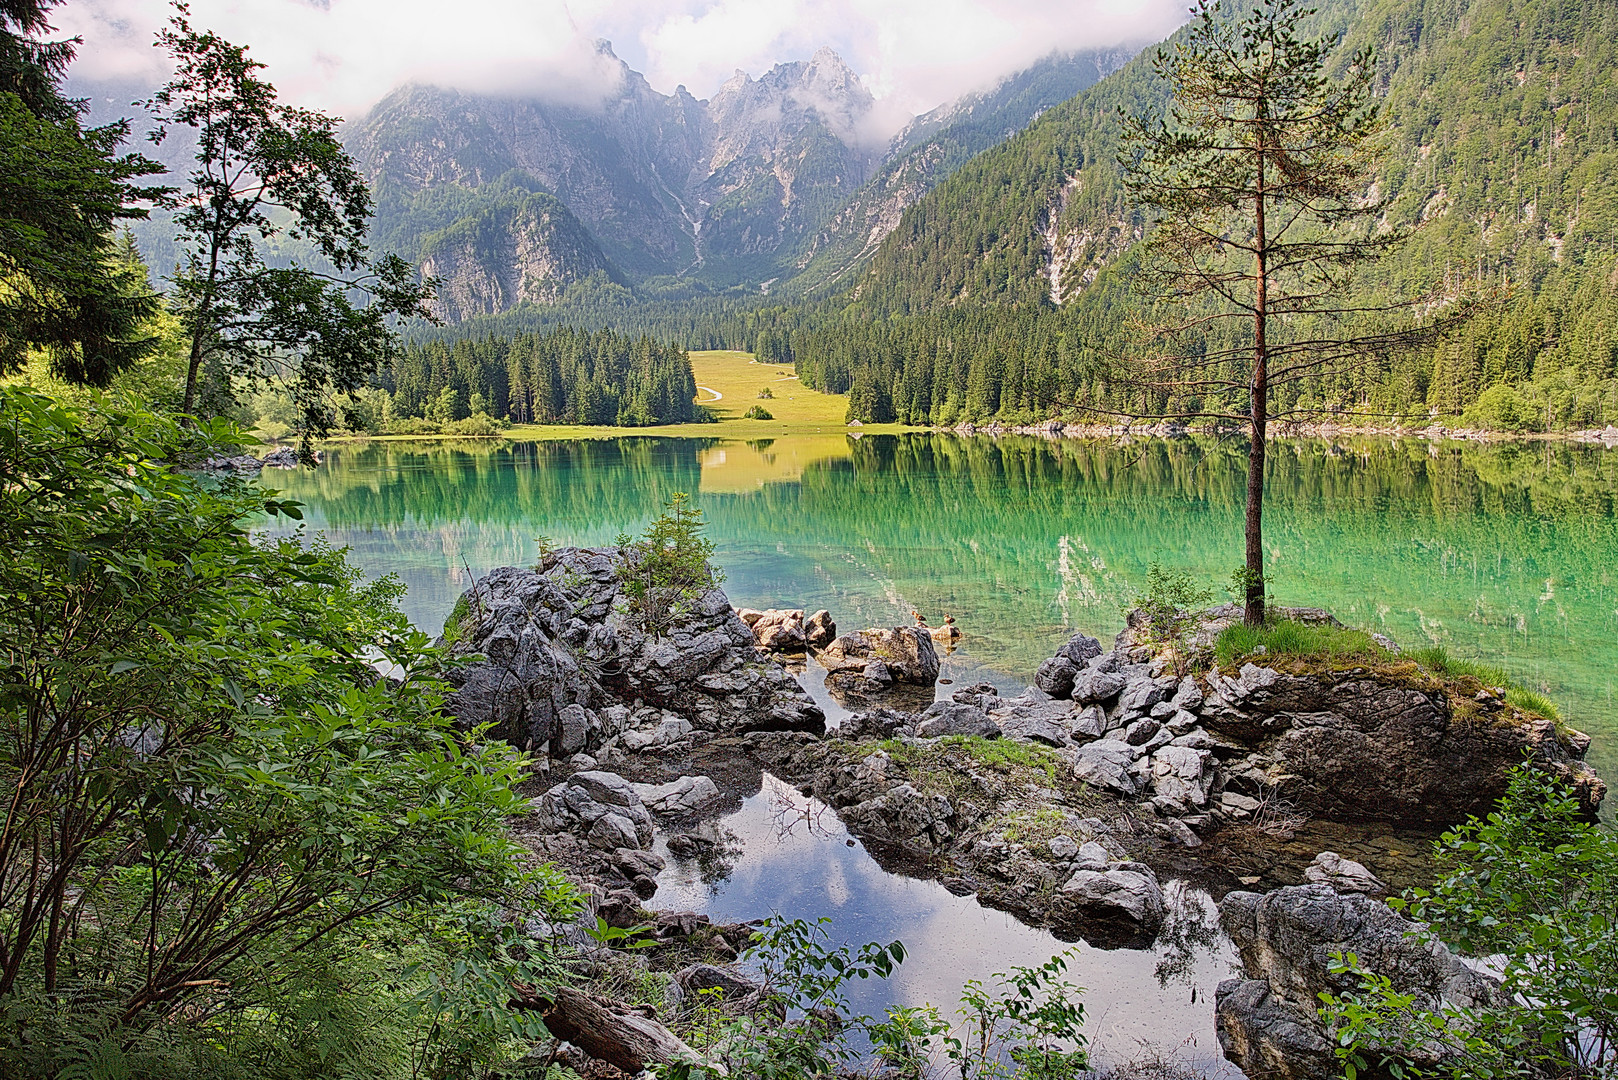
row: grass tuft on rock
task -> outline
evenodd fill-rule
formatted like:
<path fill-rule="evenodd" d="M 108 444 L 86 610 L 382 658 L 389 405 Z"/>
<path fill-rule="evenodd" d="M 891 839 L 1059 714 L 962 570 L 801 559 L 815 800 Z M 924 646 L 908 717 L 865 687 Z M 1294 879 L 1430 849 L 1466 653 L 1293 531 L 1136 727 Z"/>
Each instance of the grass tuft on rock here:
<path fill-rule="evenodd" d="M 1277 620 L 1255 627 L 1238 623 L 1222 630 L 1215 642 L 1215 658 L 1220 666 L 1230 665 L 1243 658 L 1259 654 L 1261 647 L 1265 656 L 1292 656 L 1338 660 L 1362 657 L 1369 660 L 1385 658 L 1389 654 L 1375 642 L 1367 632 L 1323 624 L 1308 624 L 1292 620 Z"/>
<path fill-rule="evenodd" d="M 1501 667 L 1479 661 L 1451 657 L 1441 645 L 1411 650 L 1407 655 L 1419 665 L 1437 675 L 1453 678 L 1473 678 L 1485 688 L 1503 689 L 1505 700 L 1525 712 L 1535 714 L 1559 724 L 1563 721 L 1558 706 L 1544 695 L 1527 687 L 1511 676 Z"/>
<path fill-rule="evenodd" d="M 470 606 L 464 594 L 457 598 L 456 602 L 444 624 L 440 640 L 441 647 L 450 648 L 459 641 L 463 631 L 463 625 L 470 613 Z"/>

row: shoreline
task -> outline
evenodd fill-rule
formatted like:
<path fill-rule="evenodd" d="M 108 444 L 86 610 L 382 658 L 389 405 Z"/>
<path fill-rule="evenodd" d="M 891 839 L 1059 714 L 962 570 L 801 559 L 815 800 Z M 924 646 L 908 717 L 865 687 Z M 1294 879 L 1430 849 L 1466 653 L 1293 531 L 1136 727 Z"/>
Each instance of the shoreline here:
<path fill-rule="evenodd" d="M 840 433 L 853 438 L 875 435 L 929 433 L 973 437 L 1031 436 L 1052 441 L 1063 439 L 1113 439 L 1206 437 L 1240 433 L 1161 422 L 1148 425 L 1106 424 L 1080 424 L 1051 421 L 1030 425 L 977 424 L 970 422 L 947 426 L 892 423 L 843 425 L 746 421 L 724 421 L 713 424 L 683 424 L 640 427 L 564 425 L 520 425 L 489 435 L 454 434 L 351 434 L 320 439 L 318 445 L 344 445 L 373 442 L 526 441 L 604 440 L 622 438 L 707 438 L 739 441 Z M 1519 443 L 1553 443 L 1618 448 L 1618 427 L 1551 432 L 1503 432 L 1432 425 L 1422 428 L 1394 426 L 1350 426 L 1322 423 L 1285 425 L 1268 436 L 1267 442 L 1351 438 L 1417 439 L 1432 442 Z M 282 441 L 260 443 L 265 446 L 290 445 Z"/>

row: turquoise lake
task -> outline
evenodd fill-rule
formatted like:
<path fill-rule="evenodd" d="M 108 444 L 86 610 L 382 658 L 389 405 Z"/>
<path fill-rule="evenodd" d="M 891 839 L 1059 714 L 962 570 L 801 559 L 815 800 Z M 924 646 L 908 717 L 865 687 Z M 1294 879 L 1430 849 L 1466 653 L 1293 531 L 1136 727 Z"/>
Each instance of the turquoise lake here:
<path fill-rule="evenodd" d="M 1110 639 L 1153 561 L 1220 587 L 1240 559 L 1245 463 L 1239 446 L 1194 440 L 1118 443 L 918 434 L 857 437 L 840 434 L 746 441 L 630 437 L 574 442 L 397 442 L 332 446 L 317 470 L 265 472 L 265 482 L 304 502 L 307 526 L 346 546 L 368 572 L 397 574 L 409 587 L 403 607 L 416 624 L 436 634 L 459 593 L 490 567 L 534 562 L 539 536 L 555 544 L 604 545 L 643 528 L 675 491 L 690 492 L 706 516 L 727 592 L 738 606 L 828 608 L 843 629 L 955 617 L 965 636 L 944 662 L 944 677 L 1017 689 L 1074 629 Z M 1346 623 L 1376 629 L 1407 645 L 1441 643 L 1454 655 L 1489 659 L 1556 699 L 1568 721 L 1594 735 L 1590 759 L 1605 776 L 1618 779 L 1618 714 L 1612 669 L 1618 656 L 1618 455 L 1588 447 L 1385 441 L 1279 442 L 1271 448 L 1265 535 L 1273 590 L 1279 602 L 1329 607 Z M 651 906 L 704 911 L 720 919 L 825 916 L 837 941 L 905 940 L 913 956 L 890 984 L 863 986 L 853 1004 L 868 1011 L 931 1002 L 950 1010 L 963 980 L 1042 961 L 1069 946 L 939 885 L 883 871 L 827 811 L 816 828 L 781 829 L 803 800 L 768 776 L 762 790 L 718 822 L 742 842 L 737 862 L 717 880 L 673 858 Z M 1212 899 L 1182 882 L 1171 882 L 1172 926 L 1150 949 L 1073 948 L 1070 974 L 1081 987 L 1097 1061 L 1123 1062 L 1149 1051 L 1220 1077 L 1241 1078 L 1220 1056 L 1212 1022 L 1212 991 L 1233 972 L 1234 952 L 1212 925 Z"/>
<path fill-rule="evenodd" d="M 315 471 L 266 472 L 265 481 L 304 501 L 308 526 L 347 546 L 369 572 L 397 574 L 410 588 L 404 607 L 417 624 L 435 633 L 471 574 L 535 559 L 537 536 L 558 544 L 602 545 L 641 529 L 675 491 L 690 492 L 705 513 L 730 598 L 739 606 L 828 608 L 843 628 L 909 623 L 912 609 L 934 622 L 952 614 L 966 634 L 947 664 L 956 678 L 985 677 L 1007 688 L 1026 684 L 1040 660 L 1076 628 L 1109 639 L 1121 626 L 1124 607 L 1154 561 L 1222 587 L 1240 560 L 1244 462 L 1240 446 L 1190 439 L 1133 443 L 917 434 L 859 437 L 837 434 L 745 442 L 632 436 L 571 442 L 397 442 L 333 446 Z M 1596 737 L 1590 759 L 1605 776 L 1618 777 L 1618 706 L 1613 697 L 1618 650 L 1618 455 L 1585 446 L 1364 441 L 1281 441 L 1270 450 L 1265 537 L 1273 592 L 1280 602 L 1330 607 L 1345 623 L 1376 629 L 1405 644 L 1443 643 L 1454 655 L 1489 659 L 1556 699 L 1568 721 Z"/>

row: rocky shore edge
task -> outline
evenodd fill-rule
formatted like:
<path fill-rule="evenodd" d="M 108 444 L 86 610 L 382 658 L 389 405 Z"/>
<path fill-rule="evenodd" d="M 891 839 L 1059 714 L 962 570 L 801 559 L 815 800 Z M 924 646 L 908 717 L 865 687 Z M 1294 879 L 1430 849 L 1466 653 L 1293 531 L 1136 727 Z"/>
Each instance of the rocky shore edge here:
<path fill-rule="evenodd" d="M 1618 446 L 1618 426 L 1550 432 L 1509 432 L 1449 426 L 1436 422 L 1420 427 L 1400 425 L 1352 425 L 1322 421 L 1274 424 L 1269 438 L 1297 438 L 1326 439 L 1352 437 L 1414 438 L 1432 441 L 1514 442 L 1529 441 L 1570 443 L 1601 446 L 1608 449 Z M 1074 438 L 1176 438 L 1188 436 L 1200 430 L 1178 422 L 1168 421 L 1128 424 L 1084 423 L 1052 420 L 1024 425 L 980 424 L 965 422 L 941 430 L 965 437 L 1023 435 L 1049 439 Z"/>
<path fill-rule="evenodd" d="M 764 770 L 827 804 L 887 869 L 941 880 L 946 887 L 1070 939 L 1105 947 L 1148 945 L 1165 924 L 1164 877 L 1199 872 L 1232 833 L 1279 836 L 1303 820 L 1435 830 L 1487 811 L 1504 789 L 1507 771 L 1526 759 L 1562 778 L 1593 814 L 1606 787 L 1582 760 L 1588 737 L 1511 705 L 1499 689 L 1436 677 L 1396 653 L 1322 665 L 1258 656 L 1219 666 L 1197 650 L 1240 613 L 1228 608 L 1204 612 L 1186 662 L 1153 642 L 1135 617 L 1110 647 L 1077 633 L 1040 667 L 1034 685 L 1009 698 L 983 683 L 933 701 L 939 668 L 933 632 L 924 627 L 880 627 L 837 635 L 828 615 L 744 619 L 718 588 L 699 597 L 665 636 L 643 634 L 625 617 L 614 548 L 553 551 L 536 568 L 500 568 L 472 583 L 447 621 L 442 642 L 467 662 L 450 670 L 454 716 L 535 753 L 539 774 L 523 836 L 537 854 L 565 868 L 592 900 L 584 921 L 647 928 L 659 941 L 696 938 L 702 962 L 745 982 L 743 972 L 725 968 L 752 930 L 710 927 L 700 915 L 645 910 L 665 861 L 651 850 L 658 833 L 671 855 L 721 863 L 734 852 L 716 817 L 756 790 Z M 1270 892 L 1249 918 L 1240 881 L 1213 865 L 1224 924 L 1243 955 L 1245 979 L 1220 987 L 1217 1021 L 1226 1054 L 1245 1069 L 1285 1076 L 1324 1075 L 1306 1024 L 1321 979 L 1276 972 L 1273 956 L 1319 954 L 1318 937 L 1399 918 L 1376 898 L 1389 888 L 1352 858 L 1321 850 L 1302 875 L 1309 893 Z M 833 727 L 775 650 L 798 642 L 761 641 L 761 628 L 803 625 L 803 648 L 827 669 L 827 685 L 851 713 Z M 1308 933 L 1250 951 L 1242 941 L 1274 938 L 1269 915 L 1283 893 L 1305 909 L 1336 911 Z M 1324 623 L 1327 613 L 1287 608 L 1285 617 Z"/>

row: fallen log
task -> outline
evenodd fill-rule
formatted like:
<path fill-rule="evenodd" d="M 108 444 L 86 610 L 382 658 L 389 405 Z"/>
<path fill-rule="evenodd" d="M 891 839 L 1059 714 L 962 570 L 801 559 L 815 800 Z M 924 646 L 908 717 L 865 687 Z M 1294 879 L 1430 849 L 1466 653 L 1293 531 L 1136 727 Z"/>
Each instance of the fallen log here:
<path fill-rule="evenodd" d="M 508 1007 L 539 1012 L 551 1035 L 632 1076 L 655 1064 L 672 1065 L 684 1062 L 725 1075 L 723 1065 L 705 1059 L 659 1021 L 618 1003 L 564 987 L 545 992 L 523 984 L 514 984 Z"/>

